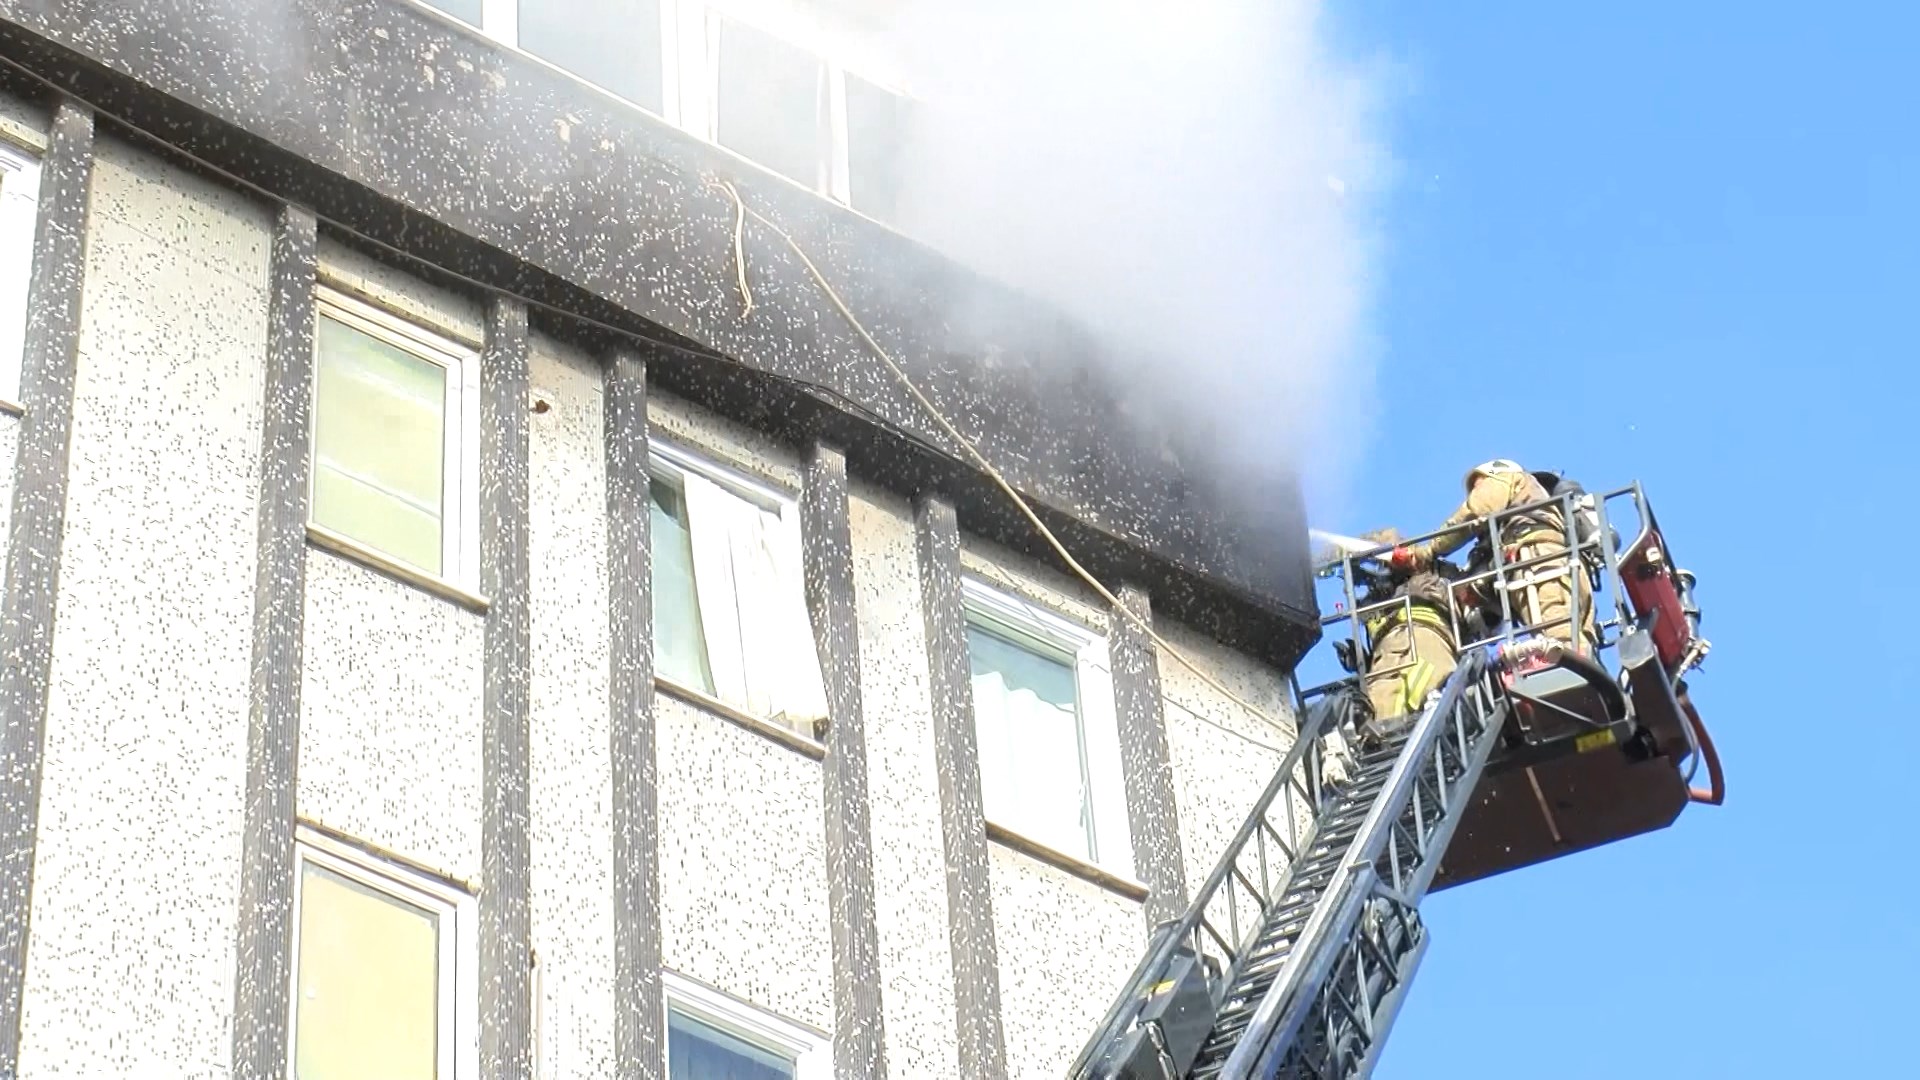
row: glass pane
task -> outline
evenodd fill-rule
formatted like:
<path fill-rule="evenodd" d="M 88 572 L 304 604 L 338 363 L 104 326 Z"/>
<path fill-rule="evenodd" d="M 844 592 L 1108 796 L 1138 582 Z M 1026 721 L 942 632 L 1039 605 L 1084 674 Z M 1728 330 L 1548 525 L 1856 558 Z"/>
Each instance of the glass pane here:
<path fill-rule="evenodd" d="M 792 1080 L 795 1072 L 792 1059 L 757 1046 L 670 1008 L 668 1038 L 669 1080 Z"/>
<path fill-rule="evenodd" d="M 905 133 L 904 120 L 905 101 L 898 95 L 850 74 L 846 78 L 846 98 L 850 201 L 853 207 L 881 221 L 892 222 L 897 213 L 901 143 Z"/>
<path fill-rule="evenodd" d="M 313 864 L 302 863 L 295 1011 L 295 1080 L 445 1080 L 438 1072 L 440 947 L 437 915 Z"/>
<path fill-rule="evenodd" d="M 717 141 L 748 158 L 814 189 L 820 184 L 824 141 L 821 120 L 825 81 L 821 59 L 771 35 L 729 20 L 721 21 Z"/>
<path fill-rule="evenodd" d="M 337 321 L 322 316 L 316 327 L 318 362 L 316 380 L 313 521 L 431 573 L 442 573 L 442 539 L 446 369 Z"/>
<path fill-rule="evenodd" d="M 656 672 L 681 684 L 711 694 L 714 690 L 700 617 L 685 502 L 678 490 L 656 477 L 651 483 L 652 599 Z"/>
<path fill-rule="evenodd" d="M 662 111 L 662 46 L 660 0 L 521 0 L 518 18 L 518 43 L 523 49 L 655 113 Z"/>
<path fill-rule="evenodd" d="M 481 25 L 484 0 L 425 0 L 428 6 L 435 8 L 476 27 Z"/>
<path fill-rule="evenodd" d="M 1077 698 L 1077 681 L 1073 665 L 1057 657 L 1039 652 L 979 626 L 968 625 L 968 637 L 985 814 L 995 822 L 1067 854 L 1091 860 L 1094 856 Z"/>

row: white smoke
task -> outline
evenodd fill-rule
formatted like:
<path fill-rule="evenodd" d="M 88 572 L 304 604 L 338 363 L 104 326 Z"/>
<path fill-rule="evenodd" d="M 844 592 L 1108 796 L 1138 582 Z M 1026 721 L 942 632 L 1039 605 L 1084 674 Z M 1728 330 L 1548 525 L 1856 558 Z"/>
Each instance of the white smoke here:
<path fill-rule="evenodd" d="M 1145 400 L 1167 401 L 1209 418 L 1213 453 L 1226 465 L 1283 461 L 1301 468 L 1317 511 L 1339 494 L 1369 425 L 1373 383 L 1368 321 L 1378 252 L 1371 216 L 1385 176 L 1374 71 L 1336 54 L 1316 0 L 922 0 L 897 23 L 919 109 L 909 142 L 903 221 L 906 231 L 997 278 L 1054 302 L 1128 353 L 1156 357 L 1121 373 Z"/>

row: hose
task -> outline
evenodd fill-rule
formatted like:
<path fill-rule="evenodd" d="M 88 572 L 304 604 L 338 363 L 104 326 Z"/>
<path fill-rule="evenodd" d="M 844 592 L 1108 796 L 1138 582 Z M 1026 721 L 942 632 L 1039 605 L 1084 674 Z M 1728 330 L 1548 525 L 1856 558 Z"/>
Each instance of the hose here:
<path fill-rule="evenodd" d="M 1627 716 L 1627 704 L 1625 695 L 1606 670 L 1588 656 L 1556 643 L 1545 652 L 1548 659 L 1574 673 L 1600 693 L 1611 721 L 1619 721 Z"/>

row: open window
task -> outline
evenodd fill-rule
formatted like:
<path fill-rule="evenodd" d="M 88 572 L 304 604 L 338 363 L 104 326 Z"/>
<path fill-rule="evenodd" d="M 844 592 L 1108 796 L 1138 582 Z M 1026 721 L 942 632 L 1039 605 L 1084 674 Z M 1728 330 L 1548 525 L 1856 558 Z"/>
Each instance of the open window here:
<path fill-rule="evenodd" d="M 1021 599 L 968 578 L 963 585 L 984 813 L 990 822 L 1059 853 L 1127 878 L 1133 871 L 1106 639 Z"/>
<path fill-rule="evenodd" d="M 414 1080 L 466 1080 L 477 1077 L 477 960 L 474 898 L 463 890 L 371 855 L 312 830 L 300 828 L 295 840 L 295 933 L 289 1073 L 298 1080 L 348 1076 L 378 1076 Z"/>
<path fill-rule="evenodd" d="M 798 508 L 791 498 L 674 446 L 654 443 L 651 494 L 655 670 L 658 677 L 757 718 L 769 720 L 811 738 L 819 738 L 827 709 L 817 652 L 804 594 Z"/>

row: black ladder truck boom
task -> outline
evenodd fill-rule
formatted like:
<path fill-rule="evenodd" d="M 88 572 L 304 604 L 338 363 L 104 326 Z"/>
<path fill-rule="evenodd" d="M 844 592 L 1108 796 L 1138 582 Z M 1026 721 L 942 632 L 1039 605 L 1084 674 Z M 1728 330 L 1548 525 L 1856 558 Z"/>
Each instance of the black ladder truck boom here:
<path fill-rule="evenodd" d="M 1497 600 L 1500 618 L 1490 629 L 1453 611 L 1460 664 L 1407 728 L 1364 753 L 1342 783 L 1327 782 L 1328 735 L 1353 729 L 1367 624 L 1406 599 L 1365 604 L 1353 588 L 1391 549 L 1354 550 L 1334 560 L 1345 598 L 1322 624 L 1348 631 L 1342 660 L 1353 676 L 1297 694 L 1299 730 L 1282 764 L 1181 918 L 1157 927 L 1144 956 L 1069 1072 L 1072 1080 L 1223 1080 L 1368 1077 L 1429 942 L 1418 906 L 1430 891 L 1665 826 L 1690 802 L 1718 803 L 1724 795 L 1717 757 L 1687 693 L 1684 676 L 1706 654 L 1689 574 L 1677 569 L 1638 484 L 1585 504 L 1602 527 L 1574 534 L 1574 491 L 1505 513 L 1522 514 L 1561 504 L 1573 572 L 1588 574 L 1600 639 L 1591 657 L 1542 633 L 1555 625 L 1514 625 L 1512 596 L 1539 567 L 1532 562 L 1508 564 L 1491 543 L 1458 583 L 1484 586 Z M 1635 519 L 1625 546 L 1606 515 Z M 1690 786 L 1703 762 L 1711 780 L 1706 790 Z M 1565 625 L 1577 628 L 1583 619 L 1577 599 Z M 1502 514 L 1480 524 L 1496 536 Z"/>

